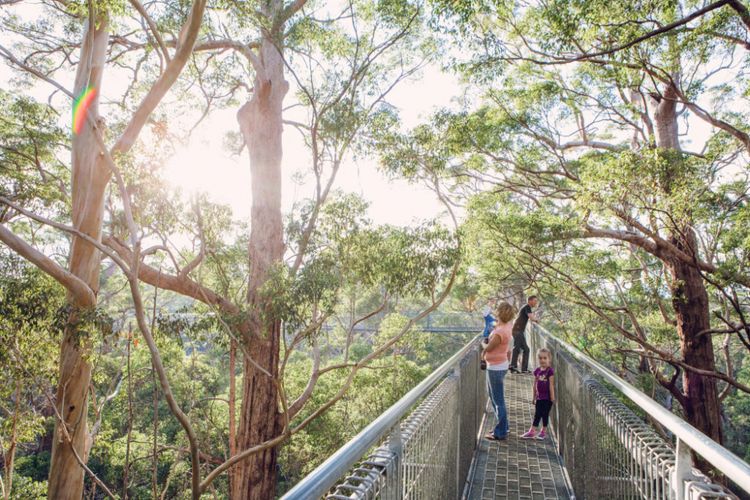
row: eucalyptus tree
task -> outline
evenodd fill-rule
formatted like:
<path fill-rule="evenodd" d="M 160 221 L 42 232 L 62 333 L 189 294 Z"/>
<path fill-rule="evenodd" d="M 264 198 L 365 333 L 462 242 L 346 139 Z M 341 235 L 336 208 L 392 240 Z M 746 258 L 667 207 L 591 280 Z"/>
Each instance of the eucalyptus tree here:
<path fill-rule="evenodd" d="M 18 46 L 30 54 L 21 58 L 8 48 L 2 53 L 12 66 L 66 91 L 54 78 L 57 64 L 67 65 L 71 48 L 82 47 L 84 64 L 78 64 L 78 87 L 67 94 L 77 95 L 91 85 L 104 95 L 100 80 L 106 63 L 121 64 L 133 71 L 122 102 L 125 118 L 116 128 L 124 131 L 110 151 L 104 151 L 96 99 L 83 132 L 73 137 L 73 215 L 73 228 L 31 212 L 9 198 L 2 200 L 13 212 L 73 234 L 72 263 L 84 249 L 87 287 L 55 267 L 50 259 L 26 246 L 4 227 L 4 241 L 93 303 L 101 251 L 126 273 L 139 325 L 158 371 L 164 395 L 190 440 L 192 491 L 194 498 L 207 489 L 215 478 L 231 468 L 232 496 L 264 499 L 274 492 L 275 447 L 293 432 L 288 421 L 309 397 L 316 380 L 287 411 L 279 369 L 281 315 L 267 291 L 311 272 L 318 265 L 309 248 L 318 218 L 344 161 L 356 150 L 368 147 L 367 127 L 386 127 L 395 123 L 395 116 L 384 100 L 394 86 L 417 70 L 422 62 L 414 34 L 421 14 L 418 4 L 346 4 L 334 15 L 307 7 L 303 0 L 287 4 L 276 1 L 256 3 L 217 2 L 205 24 L 205 37 L 195 44 L 204 3 L 196 2 L 181 33 L 175 33 L 182 10 L 172 5 L 131 3 L 143 29 L 127 31 L 128 21 L 116 26 L 124 31 L 109 36 L 107 7 L 123 9 L 123 5 L 69 5 L 70 19 L 92 18 L 92 28 L 81 43 L 54 32 L 35 41 L 41 48 Z M 250 277 L 244 287 L 246 299 L 238 303 L 201 283 L 200 266 L 211 252 L 207 251 L 208 223 L 197 210 L 195 227 L 201 250 L 186 258 L 175 258 L 167 243 L 170 235 L 148 225 L 146 193 L 137 171 L 120 173 L 117 162 L 136 165 L 140 158 L 126 156 L 146 119 L 193 51 L 190 76 L 198 83 L 208 105 L 215 101 L 208 89 L 230 96 L 239 88 L 250 89 L 249 99 L 238 112 L 243 146 L 247 146 L 250 158 L 253 203 L 247 257 Z M 227 330 L 244 356 L 242 408 L 236 435 L 230 411 L 230 459 L 211 471 L 202 482 L 197 439 L 188 415 L 176 404 L 145 314 L 139 280 L 208 304 L 226 318 Z M 283 232 L 280 204 L 282 133 L 284 123 L 300 131 L 311 152 L 310 166 L 315 176 L 316 192 L 294 248 L 294 259 L 285 267 Z M 119 200 L 110 211 L 110 232 L 100 242 L 105 188 L 113 172 L 116 180 L 115 198 Z M 143 71 L 158 78 L 128 123 L 129 99 L 143 89 Z M 297 100 L 304 112 L 286 117 L 281 106 L 289 88 L 286 74 L 293 76 Z M 172 129 L 168 116 L 153 117 L 153 144 Z M 8 17 L 7 28 L 28 39 L 43 31 L 37 26 L 22 26 Z M 165 251 L 172 261 L 166 270 L 151 267 L 143 260 Z M 78 432 L 85 428 L 85 404 L 70 405 Z M 78 175 L 77 158 L 99 162 L 85 167 L 93 175 Z M 368 359 L 330 369 L 350 369 L 349 381 Z M 319 315 L 300 334 L 302 339 L 325 319 Z M 85 357 L 78 356 L 70 369 L 86 367 Z M 97 227 L 81 227 L 77 210 L 85 210 L 84 221 Z M 331 402 L 311 413 L 302 426 L 330 406 Z M 445 295 L 432 290 L 433 309 Z M 141 249 L 153 236 L 165 243 Z M 76 475 L 87 454 L 77 453 Z M 73 378 L 87 386 L 87 372 Z M 62 384 L 68 404 L 72 385 Z M 430 266 L 411 265 L 407 270 L 434 269 Z M 97 203 L 77 201 L 79 195 Z M 51 481 L 50 492 L 59 490 Z M 246 64 L 236 64 L 239 56 Z"/>
<path fill-rule="evenodd" d="M 0 53 L 8 65 L 22 74 L 22 78 L 48 85 L 71 100 L 82 97 L 90 88 L 94 97 L 81 119 L 80 127 L 61 146 L 70 150 L 70 187 L 67 200 L 72 224 L 66 228 L 73 236 L 66 265 L 53 259 L 12 231 L 9 219 L 26 212 L 21 199 L 15 199 L 13 190 L 3 192 L 4 218 L 0 230 L 0 239 L 13 250 L 61 283 L 67 289 L 70 312 L 61 346 L 56 404 L 56 422 L 48 493 L 51 498 L 80 498 L 83 490 L 85 464 L 91 445 L 87 422 L 91 367 L 88 357 L 90 342 L 85 336 L 84 323 L 96 307 L 101 254 L 97 244 L 101 241 L 106 192 L 113 173 L 122 181 L 115 158 L 119 160 L 130 151 L 156 107 L 176 80 L 186 63 L 196 41 L 206 1 L 196 0 L 187 8 L 177 7 L 178 16 L 184 21 L 179 34 L 172 34 L 173 52 L 162 46 L 158 56 L 163 64 L 152 73 L 139 104 L 129 103 L 111 146 L 106 146 L 105 120 L 100 116 L 99 97 L 108 94 L 105 73 L 119 62 L 113 47 L 124 38 L 115 33 L 117 27 L 126 30 L 125 5 L 119 2 L 90 2 L 42 3 L 29 21 L 29 12 L 3 12 L 3 30 L 16 45 L 12 47 L 0 47 Z M 151 21 L 146 27 L 129 38 L 153 48 L 164 38 Z M 36 166 L 42 182 L 47 180 L 44 156 L 27 156 L 24 162 L 17 163 L 15 170 L 21 173 L 29 165 Z M 71 88 L 65 82 L 66 72 L 76 74 Z M 133 10 L 141 18 L 140 2 L 133 2 Z M 25 6 L 20 3 L 9 7 L 21 9 Z M 49 151 L 49 144 L 39 152 Z"/>
<path fill-rule="evenodd" d="M 475 84 L 479 107 L 467 112 L 444 112 L 406 136 L 387 136 L 382 145 L 387 166 L 414 175 L 443 175 L 455 180 L 454 195 L 491 191 L 474 202 L 470 216 L 482 229 L 478 234 L 494 252 L 481 255 L 499 263 L 495 272 L 521 271 L 529 281 L 563 280 L 574 301 L 596 312 L 611 328 L 639 346 L 630 352 L 652 361 L 649 369 L 681 405 L 689 422 L 721 443 L 722 431 L 718 380 L 735 389 L 748 390 L 725 365 L 726 373 L 717 367 L 713 336 L 729 333 L 739 348 L 748 347 L 747 298 L 747 246 L 735 237 L 747 228 L 747 108 L 743 98 L 747 57 L 747 10 L 742 2 L 718 2 L 699 8 L 691 3 L 657 1 L 629 3 L 558 1 L 532 5 L 513 2 L 487 3 L 437 3 L 444 33 L 474 49 L 452 55 L 451 63 Z M 655 344 L 628 303 L 628 291 L 646 290 L 663 324 L 677 333 L 679 354 Z M 607 243 L 633 258 L 621 260 L 622 253 L 610 254 L 609 267 L 594 258 Z M 702 122 L 711 129 L 691 145 L 682 136 Z M 597 294 L 591 295 L 583 261 L 599 284 Z M 510 257 L 519 267 L 505 266 L 502 260 Z M 710 290 L 717 310 L 711 314 Z"/>
<path fill-rule="evenodd" d="M 198 44 L 198 50 L 221 54 L 227 51 L 246 60 L 239 73 L 227 73 L 228 87 L 245 77 L 252 81 L 250 96 L 238 111 L 242 147 L 247 147 L 250 162 L 252 201 L 248 247 L 249 278 L 245 290 L 245 299 L 239 303 L 199 286 L 188 276 L 205 254 L 170 278 L 145 265 L 140 267 L 140 278 L 145 282 L 181 293 L 207 303 L 233 318 L 226 325 L 243 357 L 242 404 L 237 429 L 230 421 L 230 448 L 235 451 L 230 459 L 208 475 L 200 488 L 206 488 L 216 476 L 231 468 L 232 495 L 238 498 L 269 498 L 275 489 L 276 447 L 291 433 L 290 418 L 307 399 L 317 377 L 311 377 L 312 385 L 298 404 L 286 409 L 279 369 L 282 344 L 280 313 L 275 310 L 268 291 L 286 272 L 292 280 L 309 267 L 310 245 L 321 209 L 325 205 L 341 167 L 356 152 L 367 148 L 371 139 L 368 128 L 392 126 L 397 118 L 385 99 L 394 86 L 418 70 L 424 61 L 416 36 L 420 20 L 420 5 L 383 3 L 344 3 L 337 12 L 330 13 L 331 8 L 308 6 L 304 0 L 291 3 L 273 2 L 220 4 L 226 10 L 209 20 L 210 31 L 207 39 Z M 281 204 L 282 131 L 284 124 L 300 132 L 310 152 L 309 166 L 314 176 L 315 189 L 298 236 L 287 241 L 286 251 L 293 252 L 291 263 L 284 263 L 285 248 Z M 132 250 L 113 237 L 107 243 L 122 256 L 132 256 Z M 288 78 L 292 80 L 296 101 L 285 108 L 281 106 L 290 88 Z M 305 330 L 316 328 L 324 318 L 320 315 Z"/>

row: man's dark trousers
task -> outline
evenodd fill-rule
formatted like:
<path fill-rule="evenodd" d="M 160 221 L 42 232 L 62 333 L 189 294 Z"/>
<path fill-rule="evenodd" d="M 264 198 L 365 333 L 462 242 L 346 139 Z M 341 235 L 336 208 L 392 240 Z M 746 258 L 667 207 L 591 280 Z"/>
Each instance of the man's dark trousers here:
<path fill-rule="evenodd" d="M 523 351 L 521 371 L 528 371 L 529 355 L 530 349 L 526 341 L 524 329 L 518 332 L 514 331 L 513 334 L 514 345 L 512 353 L 512 357 L 510 367 L 512 369 L 517 369 L 518 356 Z"/>

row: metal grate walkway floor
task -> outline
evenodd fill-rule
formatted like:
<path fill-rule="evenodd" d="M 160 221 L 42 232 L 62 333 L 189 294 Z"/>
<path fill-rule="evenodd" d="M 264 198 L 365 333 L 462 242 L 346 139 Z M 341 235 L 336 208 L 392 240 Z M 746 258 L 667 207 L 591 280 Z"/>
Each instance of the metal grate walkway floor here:
<path fill-rule="evenodd" d="M 469 500 L 545 500 L 574 498 L 569 491 L 565 478 L 565 473 L 553 443 L 549 437 L 545 441 L 533 440 L 523 440 L 518 437 L 530 428 L 533 418 L 532 391 L 533 375 L 509 374 L 505 377 L 506 403 L 509 415 L 510 435 L 507 441 L 490 441 L 482 438 L 475 454 L 473 466 L 473 477 L 468 477 L 471 482 L 468 496 Z M 495 425 L 494 414 L 488 405 L 481 436 L 488 434 Z"/>

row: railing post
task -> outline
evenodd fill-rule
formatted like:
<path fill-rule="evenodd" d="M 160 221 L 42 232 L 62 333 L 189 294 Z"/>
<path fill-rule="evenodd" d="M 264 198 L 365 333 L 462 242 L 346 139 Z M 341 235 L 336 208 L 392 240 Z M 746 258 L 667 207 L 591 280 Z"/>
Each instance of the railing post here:
<path fill-rule="evenodd" d="M 477 414 L 474 415 L 474 420 L 472 428 L 472 432 L 473 448 L 477 447 L 478 443 L 478 435 L 481 430 L 483 420 L 486 409 L 487 401 L 483 396 L 482 385 L 486 383 L 485 377 L 486 375 L 478 369 L 474 376 L 473 374 L 475 395 L 474 399 L 477 409 Z M 481 360 L 481 346 L 477 355 Z M 481 362 L 477 359 L 477 368 Z"/>
<path fill-rule="evenodd" d="M 389 487 L 387 493 L 384 497 L 389 498 L 398 499 L 402 497 L 403 491 L 403 445 L 401 424 L 397 422 L 391 430 L 388 439 L 388 449 L 394 455 L 393 468 L 393 481 L 388 481 Z"/>
<path fill-rule="evenodd" d="M 672 492 L 675 500 L 683 500 L 685 497 L 685 484 L 692 476 L 692 458 L 690 449 L 681 439 L 677 438 L 676 442 L 675 459 L 675 465 L 672 477 Z"/>
<path fill-rule="evenodd" d="M 461 433 L 462 425 L 462 408 L 461 399 L 462 391 L 461 364 L 460 360 L 453 369 L 452 377 L 456 380 L 456 413 L 455 424 L 457 427 L 456 433 L 455 462 L 455 491 L 456 493 L 455 498 L 459 497 L 461 490 L 461 479 L 460 475 L 461 469 L 461 449 L 462 437 Z"/>

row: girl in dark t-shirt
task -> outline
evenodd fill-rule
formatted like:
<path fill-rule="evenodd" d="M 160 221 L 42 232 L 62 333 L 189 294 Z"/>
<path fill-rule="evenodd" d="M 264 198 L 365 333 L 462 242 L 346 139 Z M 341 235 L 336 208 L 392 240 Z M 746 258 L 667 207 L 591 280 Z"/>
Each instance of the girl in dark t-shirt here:
<path fill-rule="evenodd" d="M 552 358 L 551 353 L 546 347 L 538 350 L 537 354 L 539 366 L 534 371 L 535 380 L 533 387 L 533 399 L 535 406 L 535 413 L 532 427 L 520 438 L 527 439 L 535 439 L 544 440 L 546 437 L 546 430 L 549 425 L 549 414 L 555 399 L 554 376 L 554 369 L 552 366 Z M 537 429 L 540 423 L 542 424 L 541 430 L 537 434 Z"/>

